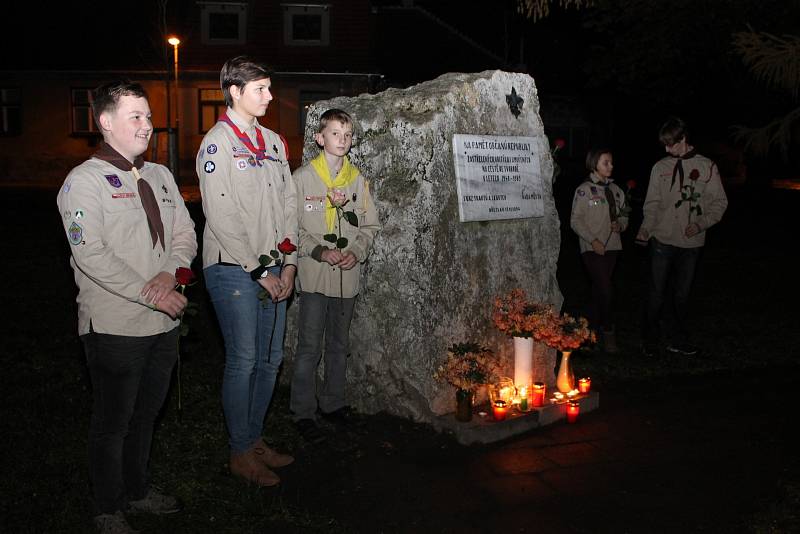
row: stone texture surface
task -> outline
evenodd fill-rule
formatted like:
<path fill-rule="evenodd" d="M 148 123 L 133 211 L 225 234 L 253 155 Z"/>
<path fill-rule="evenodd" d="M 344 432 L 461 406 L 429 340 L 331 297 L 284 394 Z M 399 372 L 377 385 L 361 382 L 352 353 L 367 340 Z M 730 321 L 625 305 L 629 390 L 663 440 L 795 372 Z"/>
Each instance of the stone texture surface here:
<path fill-rule="evenodd" d="M 556 279 L 556 264 L 560 243 L 560 226 L 552 195 L 553 164 L 540 116 L 536 85 L 529 75 L 497 71 L 477 73 L 451 73 L 404 90 L 391 89 L 376 95 L 340 97 L 318 103 L 309 110 L 305 138 L 304 163 L 319 153 L 312 136 L 320 114 L 331 107 L 343 108 L 355 117 L 355 141 L 349 157 L 369 180 L 382 226 L 362 275 L 361 288 L 351 329 L 351 356 L 348 361 L 348 401 L 360 411 L 371 413 L 383 410 L 420 421 L 433 421 L 437 416 L 454 410 L 454 395 L 452 387 L 435 382 L 431 375 L 444 359 L 448 345 L 472 339 L 494 349 L 503 362 L 509 376 L 513 376 L 512 341 L 493 328 L 490 317 L 494 298 L 515 287 L 523 288 L 531 297 L 561 306 L 562 298 Z M 451 138 L 454 133 L 534 137 L 541 162 L 545 215 L 540 218 L 485 222 L 459 223 Z M 534 379 L 554 385 L 555 352 L 538 345 L 534 357 Z M 289 371 L 296 337 L 296 306 L 292 306 L 287 337 L 287 360 Z M 513 86 L 524 101 L 521 114 L 515 119 L 505 101 Z"/>

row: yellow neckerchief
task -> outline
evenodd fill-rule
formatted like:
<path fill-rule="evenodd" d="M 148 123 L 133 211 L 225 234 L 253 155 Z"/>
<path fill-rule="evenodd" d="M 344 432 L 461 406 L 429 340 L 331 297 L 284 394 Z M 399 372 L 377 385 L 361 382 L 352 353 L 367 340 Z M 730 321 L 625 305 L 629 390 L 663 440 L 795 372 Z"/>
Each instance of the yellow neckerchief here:
<path fill-rule="evenodd" d="M 330 172 L 324 152 L 320 152 L 320 154 L 310 162 L 313 167 L 322 181 L 328 189 L 343 189 L 350 185 L 357 177 L 360 173 L 358 169 L 350 163 L 348 157 L 344 155 L 342 167 L 334 180 L 330 179 Z M 336 210 L 326 194 L 326 209 L 325 214 L 328 231 L 332 232 L 334 228 L 336 217 Z"/>

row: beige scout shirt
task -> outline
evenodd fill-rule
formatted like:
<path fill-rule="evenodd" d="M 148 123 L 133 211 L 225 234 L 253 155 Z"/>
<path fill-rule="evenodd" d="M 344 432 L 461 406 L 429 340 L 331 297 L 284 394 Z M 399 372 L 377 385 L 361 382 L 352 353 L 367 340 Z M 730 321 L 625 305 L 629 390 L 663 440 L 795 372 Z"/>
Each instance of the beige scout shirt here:
<path fill-rule="evenodd" d="M 578 234 L 581 253 L 594 250 L 591 245 L 594 238 L 605 244 L 606 250 L 622 250 L 620 231 L 627 229 L 628 217 L 619 215 L 617 221 L 621 227 L 619 232 L 611 232 L 611 220 L 604 187 L 597 176 L 593 174 L 584 182 L 578 186 L 574 196 L 570 221 L 572 229 Z M 625 205 L 625 193 L 615 184 L 610 179 L 608 187 L 611 189 L 618 214 Z"/>
<path fill-rule="evenodd" d="M 329 233 L 325 219 L 325 199 L 328 189 L 311 165 L 307 164 L 297 169 L 294 174 L 294 178 L 298 193 L 299 245 L 299 263 L 298 274 L 300 291 L 318 293 L 331 297 L 355 297 L 359 291 L 360 267 L 367 257 L 376 233 L 380 228 L 378 217 L 365 178 L 360 174 L 344 191 L 349 201 L 344 207 L 345 211 L 355 211 L 359 221 L 359 226 L 355 227 L 342 218 L 340 231 L 337 222 L 333 232 L 348 239 L 348 246 L 343 250 L 352 252 L 359 261 L 352 269 L 342 271 L 338 268 L 318 259 L 319 249 L 314 258 L 312 254 L 317 247 L 333 248 L 333 244 L 324 240 L 323 236 Z"/>
<path fill-rule="evenodd" d="M 248 124 L 229 107 L 227 114 L 241 131 L 247 135 L 256 146 L 256 128 L 260 129 L 264 137 L 267 155 L 271 158 L 256 162 L 255 158 L 227 124 L 219 122 L 207 133 L 202 142 L 196 160 L 196 169 L 199 179 L 206 222 L 203 239 L 203 266 L 207 267 L 222 262 L 238 264 L 246 271 L 252 271 L 259 266 L 258 256 L 278 250 L 277 245 L 286 238 L 297 245 L 297 208 L 295 186 L 291 175 L 283 142 L 277 134 L 263 127 L 255 120 Z M 284 264 L 296 264 L 296 252 L 284 256 Z"/>
<path fill-rule="evenodd" d="M 194 226 L 172 175 L 164 166 L 147 162 L 138 172 L 151 187 L 158 202 L 164 229 L 165 250 L 159 241 L 154 249 L 147 220 L 133 173 L 123 171 L 104 161 L 93 158 L 72 169 L 58 194 L 57 201 L 72 253 L 71 262 L 79 292 L 77 299 L 79 336 L 88 333 L 91 327 L 97 333 L 130 336 L 147 336 L 169 331 L 179 324 L 164 313 L 152 310 L 140 295 L 143 285 L 160 272 L 174 273 L 178 267 L 189 267 L 198 250 Z"/>
<path fill-rule="evenodd" d="M 676 208 L 676 204 L 681 198 L 679 176 L 672 184 L 672 178 L 677 159 L 673 157 L 666 157 L 654 164 L 643 209 L 644 217 L 642 228 L 662 243 L 685 248 L 695 248 L 705 245 L 705 230 L 720 221 L 727 207 L 728 202 L 721 181 L 717 166 L 709 159 L 700 155 L 682 160 L 684 172 L 684 187 L 691 185 L 700 196 L 698 202 L 702 210 L 702 214 L 698 216 L 695 212 L 690 213 L 690 203 L 686 201 Z M 697 223 L 702 231 L 691 237 L 686 237 L 684 232 L 689 223 Z"/>

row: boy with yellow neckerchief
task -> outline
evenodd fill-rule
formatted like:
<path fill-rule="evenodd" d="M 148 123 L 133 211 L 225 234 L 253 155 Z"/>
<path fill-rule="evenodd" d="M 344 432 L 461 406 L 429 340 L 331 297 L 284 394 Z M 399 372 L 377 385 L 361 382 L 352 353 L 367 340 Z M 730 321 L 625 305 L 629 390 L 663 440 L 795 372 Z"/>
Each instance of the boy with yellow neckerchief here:
<path fill-rule="evenodd" d="M 349 114 L 339 109 L 331 109 L 322 114 L 314 140 L 323 149 L 317 157 L 294 172 L 293 177 L 297 189 L 299 234 L 298 266 L 299 304 L 298 339 L 293 369 L 290 408 L 299 431 L 306 441 L 318 443 L 326 439 L 314 420 L 318 408 L 323 416 L 335 423 L 347 424 L 351 417 L 345 398 L 346 359 L 349 351 L 349 329 L 359 285 L 360 266 L 366 259 L 375 234 L 380 228 L 376 210 L 369 192 L 368 182 L 346 156 L 352 144 L 353 120 Z M 316 371 L 323 352 L 324 339 L 324 381 L 318 393 L 316 386 Z"/>

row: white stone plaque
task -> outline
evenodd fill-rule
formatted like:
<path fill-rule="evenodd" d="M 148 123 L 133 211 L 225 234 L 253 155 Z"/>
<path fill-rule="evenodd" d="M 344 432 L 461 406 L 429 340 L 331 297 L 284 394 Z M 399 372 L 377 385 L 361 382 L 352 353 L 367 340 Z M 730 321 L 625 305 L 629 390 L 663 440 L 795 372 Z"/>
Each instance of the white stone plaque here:
<path fill-rule="evenodd" d="M 453 152 L 459 204 L 460 222 L 540 217 L 544 215 L 541 172 L 538 154 L 535 149 L 536 145 L 534 137 L 454 134 L 453 139 Z"/>

